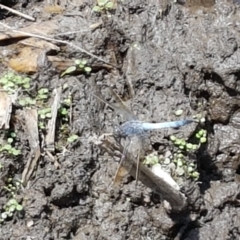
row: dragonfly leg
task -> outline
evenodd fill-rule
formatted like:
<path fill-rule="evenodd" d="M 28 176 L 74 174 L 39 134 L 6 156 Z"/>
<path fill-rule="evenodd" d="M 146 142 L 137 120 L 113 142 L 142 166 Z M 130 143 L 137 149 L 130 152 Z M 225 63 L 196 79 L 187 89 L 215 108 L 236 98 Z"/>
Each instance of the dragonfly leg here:
<path fill-rule="evenodd" d="M 140 156 L 140 152 L 139 150 L 137 157 L 137 161 L 136 174 L 136 180 L 135 189 L 137 187 L 139 174 L 139 170 Z"/>

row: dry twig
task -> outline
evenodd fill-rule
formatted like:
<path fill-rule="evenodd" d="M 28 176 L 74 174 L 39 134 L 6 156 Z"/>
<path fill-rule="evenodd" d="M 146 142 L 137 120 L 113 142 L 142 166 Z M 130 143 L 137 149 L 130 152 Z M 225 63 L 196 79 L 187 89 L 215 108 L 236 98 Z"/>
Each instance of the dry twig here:
<path fill-rule="evenodd" d="M 78 50 L 79 51 L 88 55 L 93 58 L 105 63 L 109 65 L 113 66 L 113 64 L 109 63 L 103 59 L 89 52 L 78 46 L 67 41 L 54 39 L 49 37 L 44 36 L 36 34 L 29 33 L 22 31 L 14 29 L 6 24 L 0 22 L 0 26 L 1 25 L 6 28 L 11 30 L 11 31 L 19 33 L 25 35 L 27 37 L 33 37 L 43 39 L 47 41 L 52 41 L 52 42 L 64 44 L 69 46 L 73 48 Z M 114 67 L 116 67 L 115 65 Z"/>
<path fill-rule="evenodd" d="M 3 9 L 7 10 L 7 11 L 11 12 L 16 15 L 20 16 L 26 19 L 31 21 L 35 21 L 35 18 L 31 17 L 32 16 L 27 15 L 15 10 L 1 4 L 0 3 L 0 8 Z"/>

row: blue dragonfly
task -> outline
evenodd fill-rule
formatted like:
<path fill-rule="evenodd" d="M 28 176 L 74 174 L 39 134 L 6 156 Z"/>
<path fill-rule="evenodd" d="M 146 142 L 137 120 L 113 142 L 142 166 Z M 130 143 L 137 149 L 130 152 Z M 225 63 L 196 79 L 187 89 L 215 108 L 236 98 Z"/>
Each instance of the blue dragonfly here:
<path fill-rule="evenodd" d="M 140 162 L 140 158 L 145 158 L 145 152 L 148 147 L 147 145 L 148 141 L 146 141 L 147 133 L 153 130 L 157 130 L 167 128 L 178 128 L 191 123 L 196 122 L 191 119 L 175 121 L 155 123 L 145 122 L 139 120 L 137 116 L 130 111 L 123 102 L 122 100 L 116 92 L 110 88 L 113 96 L 117 104 L 108 103 L 102 96 L 94 95 L 100 100 L 110 107 L 116 112 L 124 117 L 126 121 L 119 126 L 115 126 L 113 134 L 117 140 L 126 139 L 131 140 L 127 147 L 123 147 L 122 156 L 119 167 L 115 176 L 114 182 L 119 182 L 119 179 L 123 177 L 125 174 L 122 168 L 122 164 L 126 169 L 127 164 L 123 162 L 128 158 L 126 156 L 130 148 L 138 148 L 135 178 L 137 185 L 138 179 Z"/>

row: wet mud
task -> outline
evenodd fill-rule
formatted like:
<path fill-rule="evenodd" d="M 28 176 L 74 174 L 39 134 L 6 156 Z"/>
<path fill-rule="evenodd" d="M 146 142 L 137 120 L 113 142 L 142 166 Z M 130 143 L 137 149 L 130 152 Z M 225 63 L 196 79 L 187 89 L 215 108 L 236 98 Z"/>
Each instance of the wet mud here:
<path fill-rule="evenodd" d="M 70 131 L 80 136 L 77 141 L 65 147 L 65 151 L 56 152 L 57 164 L 46 154 L 42 154 L 34 174 L 29 181 L 18 193 L 17 197 L 24 207 L 24 211 L 0 225 L 0 240 L 33 239 L 115 240 L 132 239 L 164 239 L 185 240 L 208 239 L 231 240 L 240 238 L 240 214 L 239 210 L 240 192 L 240 107 L 240 30 L 240 8 L 239 1 L 218 0 L 214 1 L 126 1 L 117 1 L 116 9 L 99 13 L 93 12 L 92 8 L 96 5 L 96 1 L 58 1 L 63 10 L 60 14 L 45 12 L 47 1 L 20 1 L 10 6 L 17 10 L 36 17 L 38 22 L 53 20 L 57 22 L 56 34 L 61 34 L 57 39 L 66 40 L 105 60 L 108 64 L 102 62 L 68 45 L 63 46 L 59 43 L 60 51 L 46 52 L 47 56 L 60 56 L 66 59 L 76 59 L 87 58 L 90 65 L 97 65 L 90 74 L 77 73 L 60 78 L 61 71 L 52 63 L 44 66 L 32 75 L 37 86 L 43 86 L 53 89 L 66 83 L 70 86 L 64 94 L 73 96 L 72 115 Z M 130 176 L 126 177 L 118 188 L 111 187 L 119 164 L 119 158 L 110 155 L 95 143 L 102 134 L 113 132 L 113 127 L 118 120 L 112 110 L 94 96 L 93 92 L 101 92 L 107 101 L 111 101 L 111 96 L 107 90 L 109 86 L 114 88 L 135 114 L 142 120 L 153 122 L 176 120 L 175 111 L 183 108 L 183 113 L 179 119 L 199 114 L 207 120 L 200 126 L 207 131 L 207 142 L 192 154 L 187 156 L 189 162 L 194 162 L 200 175 L 197 181 L 187 178 L 181 181 L 181 190 L 187 198 L 187 205 L 182 212 L 170 212 L 165 207 L 164 200 L 141 182 L 136 186 L 134 178 Z M 8 198 L 8 194 L 4 189 L 7 176 L 21 176 L 26 163 L 29 150 L 26 134 L 19 124 L 19 143 L 23 154 L 19 157 L 11 159 L 1 154 L 0 186 L 0 208 L 2 209 Z M 150 151 L 163 155 L 172 150 L 171 135 L 190 140 L 199 127 L 197 123 L 178 129 L 170 129 L 154 132 L 150 136 Z M 26 27 L 30 22 L 1 10 L 3 23 L 17 27 Z M 14 53 L 10 52 L 6 55 L 7 44 L 1 47 L 0 59 L 4 60 Z M 1 64 L 1 72 L 7 69 L 7 64 Z M 99 24 L 95 29 L 89 28 L 94 24 Z"/>

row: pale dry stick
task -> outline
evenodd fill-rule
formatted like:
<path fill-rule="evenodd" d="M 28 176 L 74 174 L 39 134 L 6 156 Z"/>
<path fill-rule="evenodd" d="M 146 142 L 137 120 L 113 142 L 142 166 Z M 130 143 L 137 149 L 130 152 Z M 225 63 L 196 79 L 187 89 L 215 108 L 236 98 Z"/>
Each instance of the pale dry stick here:
<path fill-rule="evenodd" d="M 22 17 L 26 19 L 31 21 L 35 21 L 35 18 L 31 17 L 32 16 L 27 15 L 15 10 L 1 4 L 0 3 L 0 8 L 3 9 L 8 10 L 6 11 L 12 12 L 12 13 Z"/>
<path fill-rule="evenodd" d="M 95 55 L 85 50 L 78 46 L 66 41 L 54 39 L 52 38 L 39 35 L 25 32 L 24 31 L 16 30 L 3 23 L 0 22 L 0 25 L 4 26 L 6 28 L 11 30 L 11 31 L 26 35 L 26 36 L 31 37 L 33 37 L 41 39 L 48 41 L 52 41 L 58 43 L 69 45 L 69 46 L 82 52 L 98 60 L 114 67 L 116 67 L 116 66 Z"/>
<path fill-rule="evenodd" d="M 51 118 L 48 122 L 47 129 L 48 129 L 47 134 L 45 141 L 45 149 L 49 151 L 55 151 L 55 136 L 56 124 L 58 109 L 60 105 L 60 99 L 62 91 L 62 89 L 60 88 L 55 88 L 53 92 L 54 96 L 55 94 L 53 101 L 51 109 L 51 113 L 52 117 Z"/>

